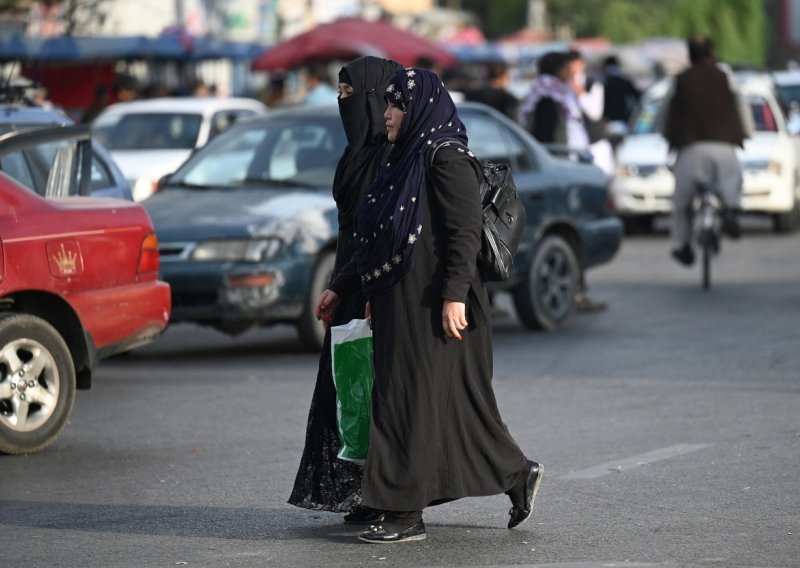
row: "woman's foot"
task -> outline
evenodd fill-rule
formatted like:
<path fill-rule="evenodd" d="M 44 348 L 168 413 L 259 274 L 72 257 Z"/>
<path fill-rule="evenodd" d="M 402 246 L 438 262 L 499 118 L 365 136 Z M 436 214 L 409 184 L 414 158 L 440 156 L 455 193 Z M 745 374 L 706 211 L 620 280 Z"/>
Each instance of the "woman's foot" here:
<path fill-rule="evenodd" d="M 363 505 L 358 505 L 349 513 L 344 516 L 344 522 L 347 524 L 373 524 L 380 523 L 384 518 L 384 511 L 379 510 Z"/>
<path fill-rule="evenodd" d="M 543 475 L 543 466 L 535 462 L 528 460 L 528 465 L 527 472 L 518 483 L 518 485 L 513 488 L 508 493 L 512 501 L 512 507 L 509 513 L 510 518 L 508 524 L 508 528 L 511 529 L 518 527 L 526 521 L 532 516 L 535 498 L 540 486 Z"/>
<path fill-rule="evenodd" d="M 382 525 L 373 525 L 368 529 L 359 535 L 359 540 L 369 543 L 376 543 L 380 544 L 422 540 L 426 539 L 426 529 L 423 521 L 419 520 L 418 522 L 411 526 L 403 528 L 388 524 Z"/>

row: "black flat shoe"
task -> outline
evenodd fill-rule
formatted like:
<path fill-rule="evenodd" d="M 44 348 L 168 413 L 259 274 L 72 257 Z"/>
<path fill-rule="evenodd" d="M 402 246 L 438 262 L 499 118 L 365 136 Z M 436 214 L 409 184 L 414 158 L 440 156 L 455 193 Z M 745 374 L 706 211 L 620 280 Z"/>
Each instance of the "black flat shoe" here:
<path fill-rule="evenodd" d="M 518 527 L 526 521 L 532 516 L 535 498 L 541 484 L 543 476 L 543 466 L 535 462 L 529 461 L 529 471 L 526 479 L 525 490 L 525 502 L 524 507 L 513 506 L 509 512 L 510 517 L 507 528 L 512 529 Z"/>
<path fill-rule="evenodd" d="M 347 524 L 373 524 L 382 522 L 384 518 L 384 511 L 361 505 L 356 507 L 349 513 L 344 516 L 344 522 Z"/>
<path fill-rule="evenodd" d="M 426 539 L 426 530 L 423 520 L 405 529 L 395 532 L 391 532 L 391 529 L 387 529 L 381 525 L 374 525 L 359 535 L 359 540 L 370 543 L 392 543 L 406 541 L 414 541 Z"/>

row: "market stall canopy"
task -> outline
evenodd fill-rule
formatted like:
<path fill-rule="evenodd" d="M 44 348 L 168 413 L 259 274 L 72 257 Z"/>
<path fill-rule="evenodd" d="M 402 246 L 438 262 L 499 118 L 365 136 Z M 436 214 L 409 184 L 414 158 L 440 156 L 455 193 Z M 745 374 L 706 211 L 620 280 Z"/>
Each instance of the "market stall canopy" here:
<path fill-rule="evenodd" d="M 19 36 L 0 38 L 0 61 L 9 61 L 16 60 L 29 62 L 50 63 L 107 61 L 147 59 L 184 61 L 188 60 L 223 59 L 250 60 L 263 50 L 263 46 L 257 44 L 216 40 L 212 38 L 191 38 L 187 41 L 167 34 L 155 37 L 137 36 L 94 37 L 67 37 L 27 38 Z"/>
<path fill-rule="evenodd" d="M 429 58 L 446 68 L 456 63 L 455 56 L 430 41 L 385 22 L 364 20 L 355 18 L 343 18 L 330 23 L 320 25 L 308 31 L 277 44 L 257 57 L 251 65 L 254 70 L 271 71 L 293 69 L 304 65 L 313 60 L 323 60 L 350 59 L 364 55 L 373 55 L 392 59 L 406 66 L 413 66 L 423 57 Z"/>

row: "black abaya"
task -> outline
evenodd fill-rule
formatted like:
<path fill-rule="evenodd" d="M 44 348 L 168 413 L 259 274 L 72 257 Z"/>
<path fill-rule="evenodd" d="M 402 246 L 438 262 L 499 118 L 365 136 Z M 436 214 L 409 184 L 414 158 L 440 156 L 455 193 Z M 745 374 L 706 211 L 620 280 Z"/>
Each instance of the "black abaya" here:
<path fill-rule="evenodd" d="M 337 203 L 340 229 L 333 273 L 334 279 L 353 255 L 352 218 L 355 209 L 391 147 L 387 140 L 382 114 L 385 107 L 381 95 L 388 79 L 402 67 L 398 63 L 374 57 L 361 57 L 343 67 L 341 79 L 354 87 L 354 95 L 340 101 L 340 112 L 348 141 L 348 146 L 339 162 L 334 180 L 333 193 Z M 309 412 L 304 449 L 289 503 L 300 507 L 338 512 L 350 511 L 361 502 L 361 481 L 364 467 L 336 458 L 340 445 L 336 417 L 336 395 L 331 369 L 330 330 L 326 334 L 320 357 L 316 383 Z M 361 293 L 356 293 L 343 302 L 336 311 L 331 325 L 338 325 L 364 316 L 365 299 Z"/>
<path fill-rule="evenodd" d="M 477 173 L 469 157 L 455 150 L 442 148 L 431 167 L 425 199 L 423 226 L 431 228 L 419 236 L 413 269 L 387 291 L 371 298 L 375 362 L 370 441 L 362 490 L 364 504 L 377 509 L 396 511 L 420 510 L 430 504 L 469 496 L 491 495 L 507 492 L 527 468 L 526 458 L 502 422 L 491 385 L 492 369 L 491 327 L 487 292 L 474 267 L 480 240 L 480 205 Z M 465 303 L 468 328 L 462 332 L 462 341 L 445 338 L 442 328 L 442 305 L 445 298 Z M 344 297 L 357 286 L 358 278 L 346 271 L 330 287 Z"/>

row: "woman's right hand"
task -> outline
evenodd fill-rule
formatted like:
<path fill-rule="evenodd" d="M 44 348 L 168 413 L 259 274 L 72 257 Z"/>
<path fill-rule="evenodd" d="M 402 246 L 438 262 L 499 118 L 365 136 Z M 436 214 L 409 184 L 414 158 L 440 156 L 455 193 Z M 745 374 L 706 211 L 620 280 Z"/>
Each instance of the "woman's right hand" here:
<path fill-rule="evenodd" d="M 371 303 L 369 300 L 366 302 L 365 311 L 365 318 L 370 328 L 372 328 L 371 315 Z"/>
<path fill-rule="evenodd" d="M 335 309 L 339 305 L 340 299 L 338 295 L 330 289 L 327 289 L 323 291 L 318 300 L 315 307 L 315 314 L 318 320 L 323 321 L 326 327 L 329 326 L 333 318 Z"/>

